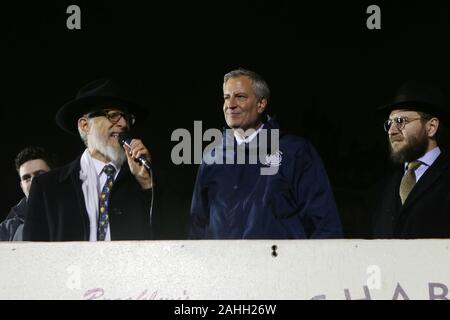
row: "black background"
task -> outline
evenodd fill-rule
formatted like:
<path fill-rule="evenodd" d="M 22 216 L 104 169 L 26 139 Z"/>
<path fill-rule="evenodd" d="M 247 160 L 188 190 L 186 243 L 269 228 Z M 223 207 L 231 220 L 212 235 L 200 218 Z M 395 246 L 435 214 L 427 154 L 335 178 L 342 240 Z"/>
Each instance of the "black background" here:
<path fill-rule="evenodd" d="M 222 113 L 222 81 L 225 73 L 238 67 L 245 67 L 263 75 L 271 87 L 272 95 L 269 107 L 278 117 L 284 130 L 310 138 L 322 157 L 335 193 L 346 235 L 350 238 L 368 236 L 368 212 L 366 202 L 371 189 L 390 168 L 386 139 L 381 120 L 373 110 L 388 101 L 402 82 L 409 79 L 426 78 L 442 81 L 449 90 L 450 49 L 447 44 L 450 32 L 450 4 L 431 1 L 212 1 L 207 2 L 189 1 L 142 2 L 138 1 L 59 1 L 1 4 L 1 63 L 2 67 L 1 134 L 3 145 L 1 159 L 2 176 L 1 185 L 0 218 L 6 216 L 10 208 L 23 196 L 13 162 L 17 153 L 27 145 L 42 145 L 57 154 L 61 165 L 71 161 L 82 152 L 83 146 L 79 138 L 70 136 L 60 130 L 54 122 L 54 115 L 61 106 L 73 98 L 80 87 L 95 79 L 108 76 L 128 80 L 130 97 L 151 109 L 151 116 L 137 123 L 137 131 L 151 151 L 155 163 L 166 175 L 172 202 L 159 220 L 163 228 L 161 237 L 167 239 L 183 239 L 197 165 L 172 165 L 169 152 L 176 143 L 169 140 L 175 128 L 185 128 L 192 132 L 195 120 L 203 120 L 203 130 L 225 126 Z M 367 30 L 366 25 L 366 9 L 372 3 L 381 7 L 382 30 Z M 66 8 L 72 4 L 80 5 L 82 30 L 66 29 Z"/>

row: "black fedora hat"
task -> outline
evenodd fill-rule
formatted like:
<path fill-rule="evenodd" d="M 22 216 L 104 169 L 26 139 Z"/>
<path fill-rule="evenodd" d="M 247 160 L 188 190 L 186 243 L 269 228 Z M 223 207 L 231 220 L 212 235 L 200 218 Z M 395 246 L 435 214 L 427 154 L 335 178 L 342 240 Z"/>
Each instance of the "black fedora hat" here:
<path fill-rule="evenodd" d="M 376 109 L 378 113 L 387 118 L 392 110 L 401 109 L 412 111 L 418 111 L 427 113 L 438 118 L 445 123 L 448 123 L 449 119 L 445 95 L 441 85 L 435 82 L 411 80 L 404 83 L 397 92 L 394 98 L 391 102 Z"/>
<path fill-rule="evenodd" d="M 118 80 L 105 78 L 93 81 L 86 85 L 78 91 L 75 99 L 63 105 L 56 113 L 56 122 L 59 127 L 65 131 L 78 136 L 78 119 L 87 113 L 109 107 L 113 107 L 131 113 L 138 119 L 143 118 L 148 114 L 147 110 L 138 104 L 127 99 L 125 94 L 124 87 Z"/>

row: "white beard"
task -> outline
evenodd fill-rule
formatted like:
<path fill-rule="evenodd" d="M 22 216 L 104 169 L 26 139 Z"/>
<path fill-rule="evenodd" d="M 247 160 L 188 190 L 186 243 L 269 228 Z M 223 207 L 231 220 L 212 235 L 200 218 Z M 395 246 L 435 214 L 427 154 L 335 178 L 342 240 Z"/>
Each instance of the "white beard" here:
<path fill-rule="evenodd" d="M 113 163 L 119 168 L 122 166 L 126 159 L 126 155 L 124 150 L 119 146 L 114 146 L 109 144 L 108 141 L 109 137 L 106 138 L 99 133 L 96 126 L 92 124 L 91 128 L 91 132 L 88 136 L 89 142 L 89 146 L 94 149 L 97 150 Z"/>

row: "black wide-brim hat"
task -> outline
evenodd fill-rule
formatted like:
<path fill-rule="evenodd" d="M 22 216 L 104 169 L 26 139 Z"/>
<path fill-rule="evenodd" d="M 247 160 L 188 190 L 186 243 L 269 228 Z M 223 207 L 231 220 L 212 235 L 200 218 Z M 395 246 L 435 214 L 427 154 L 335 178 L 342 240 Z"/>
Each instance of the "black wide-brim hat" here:
<path fill-rule="evenodd" d="M 433 82 L 412 80 L 403 84 L 397 92 L 394 98 L 391 102 L 376 109 L 377 113 L 385 118 L 389 117 L 390 112 L 397 109 L 400 110 L 417 111 L 426 113 L 439 119 L 445 124 L 449 125 L 449 112 L 447 108 L 446 100 L 444 92 L 440 84 Z"/>
<path fill-rule="evenodd" d="M 123 84 L 116 80 L 110 79 L 99 79 L 88 84 L 79 90 L 75 99 L 65 104 L 56 112 L 56 122 L 59 127 L 70 134 L 79 135 L 78 128 L 78 119 L 90 112 L 100 110 L 109 107 L 128 112 L 134 115 L 137 120 L 145 118 L 148 114 L 148 110 L 127 98 L 125 92 Z"/>

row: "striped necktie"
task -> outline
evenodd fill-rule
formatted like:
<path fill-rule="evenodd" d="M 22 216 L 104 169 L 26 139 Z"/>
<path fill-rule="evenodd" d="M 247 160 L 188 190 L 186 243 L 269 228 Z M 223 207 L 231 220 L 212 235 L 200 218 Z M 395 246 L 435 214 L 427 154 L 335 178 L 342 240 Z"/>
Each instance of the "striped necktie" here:
<path fill-rule="evenodd" d="M 408 164 L 408 167 L 406 173 L 401 180 L 399 192 L 402 204 L 405 202 L 409 194 L 413 188 L 416 183 L 416 181 L 415 170 L 421 165 L 421 161 L 413 161 Z"/>
<path fill-rule="evenodd" d="M 109 198 L 112 186 L 113 186 L 114 177 L 116 172 L 115 168 L 111 165 L 106 165 L 103 170 L 107 176 L 107 179 L 102 189 L 99 199 L 99 219 L 97 237 L 97 241 L 104 241 L 106 236 L 106 232 L 109 224 Z"/>

